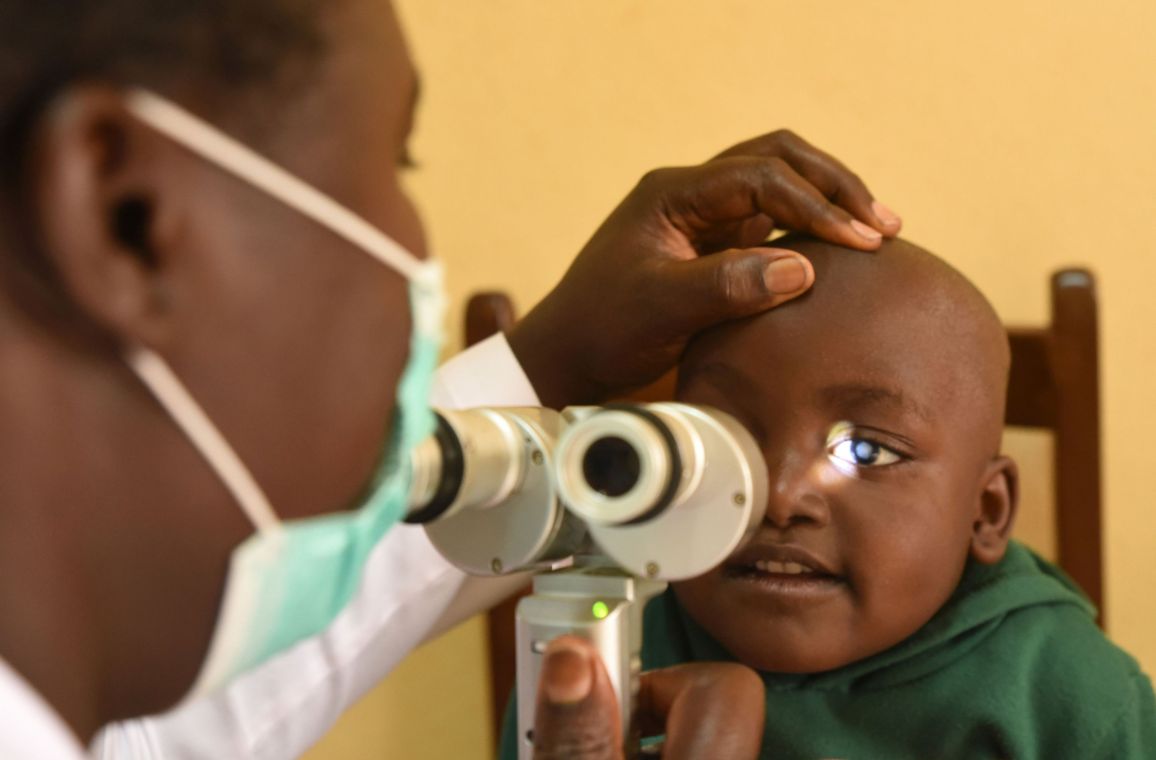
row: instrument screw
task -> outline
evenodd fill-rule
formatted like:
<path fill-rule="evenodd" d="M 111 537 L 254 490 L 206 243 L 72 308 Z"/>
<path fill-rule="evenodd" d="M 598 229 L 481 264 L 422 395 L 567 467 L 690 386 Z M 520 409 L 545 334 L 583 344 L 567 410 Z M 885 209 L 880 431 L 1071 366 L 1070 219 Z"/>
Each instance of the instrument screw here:
<path fill-rule="evenodd" d="M 502 572 L 503 568 L 503 564 L 500 558 L 493 558 L 491 562 L 491 569 L 493 573 L 498 574 Z"/>
<path fill-rule="evenodd" d="M 534 450 L 531 456 L 531 460 L 534 465 L 542 465 L 544 461 L 544 456 L 540 450 Z"/>
<path fill-rule="evenodd" d="M 645 567 L 646 572 L 648 577 L 652 578 L 658 575 L 660 569 L 657 563 L 653 562 L 648 562 Z"/>
<path fill-rule="evenodd" d="M 746 498 L 745 494 L 741 493 L 735 493 L 733 496 L 733 502 L 736 506 L 743 507 L 746 503 Z"/>

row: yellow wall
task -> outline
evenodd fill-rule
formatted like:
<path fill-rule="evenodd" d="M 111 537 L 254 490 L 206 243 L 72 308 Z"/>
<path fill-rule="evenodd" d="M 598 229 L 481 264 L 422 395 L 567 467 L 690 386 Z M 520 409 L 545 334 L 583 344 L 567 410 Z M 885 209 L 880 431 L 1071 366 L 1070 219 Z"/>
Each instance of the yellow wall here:
<path fill-rule="evenodd" d="M 721 0 L 402 0 L 399 5 L 424 76 L 424 100 L 414 152 L 422 166 L 412 183 L 441 254 L 449 263 L 454 297 L 491 285 L 511 290 L 524 309 L 548 289 L 597 224 L 643 172 L 653 166 L 697 162 L 738 140 L 785 125 L 838 155 L 868 178 L 877 195 L 906 218 L 906 234 L 949 259 L 984 289 L 1007 322 L 1042 323 L 1047 315 L 1046 276 L 1058 266 L 1084 262 L 1097 270 L 1102 298 L 1109 621 L 1112 636 L 1156 672 L 1156 515 L 1152 458 L 1156 408 L 1150 392 L 1156 367 L 1156 111 L 1156 4 L 1150 0 L 972 0 L 968 2 Z M 418 705 L 436 705 L 452 687 L 465 702 L 484 703 L 483 667 L 464 661 L 478 654 L 481 629 L 475 625 L 425 651 L 372 697 L 376 706 L 338 729 L 348 738 L 365 737 L 360 755 L 318 748 L 311 760 L 341 757 L 485 757 L 483 719 L 463 713 L 456 716 L 463 735 L 452 753 L 441 730 L 423 736 L 437 748 L 423 747 L 409 730 Z M 1039 446 L 1017 435 L 1011 446 L 1035 469 L 1046 459 Z M 452 685 L 453 666 L 466 670 Z"/>

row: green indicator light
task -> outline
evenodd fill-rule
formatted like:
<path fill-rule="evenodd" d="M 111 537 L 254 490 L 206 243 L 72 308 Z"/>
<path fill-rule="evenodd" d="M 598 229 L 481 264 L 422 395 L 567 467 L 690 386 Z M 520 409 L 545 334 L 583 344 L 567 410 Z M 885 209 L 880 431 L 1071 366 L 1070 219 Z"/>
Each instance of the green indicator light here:
<path fill-rule="evenodd" d="M 600 601 L 593 603 L 591 610 L 594 617 L 601 620 L 607 617 L 610 611 L 608 606 L 605 602 Z"/>

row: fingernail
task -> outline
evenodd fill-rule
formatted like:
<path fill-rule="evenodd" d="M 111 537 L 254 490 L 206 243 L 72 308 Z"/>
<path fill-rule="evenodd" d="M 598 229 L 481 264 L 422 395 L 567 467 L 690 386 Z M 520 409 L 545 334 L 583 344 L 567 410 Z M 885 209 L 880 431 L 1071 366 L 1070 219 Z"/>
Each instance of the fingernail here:
<path fill-rule="evenodd" d="M 795 256 L 786 256 L 771 262 L 766 268 L 764 274 L 764 280 L 769 291 L 775 294 L 784 295 L 795 293 L 807 286 L 808 271 L 800 261 Z"/>
<path fill-rule="evenodd" d="M 900 226 L 903 220 L 893 211 L 890 208 L 878 201 L 872 201 L 872 209 L 875 215 L 886 225 L 890 227 Z"/>
<path fill-rule="evenodd" d="M 855 231 L 862 237 L 872 242 L 880 240 L 883 237 L 881 233 L 856 219 L 852 219 L 850 224 Z"/>
<path fill-rule="evenodd" d="M 593 683 L 593 672 L 591 660 L 586 651 L 568 642 L 562 641 L 553 643 L 543 663 L 543 687 L 549 702 L 558 705 L 571 705 L 583 701 L 590 693 Z"/>

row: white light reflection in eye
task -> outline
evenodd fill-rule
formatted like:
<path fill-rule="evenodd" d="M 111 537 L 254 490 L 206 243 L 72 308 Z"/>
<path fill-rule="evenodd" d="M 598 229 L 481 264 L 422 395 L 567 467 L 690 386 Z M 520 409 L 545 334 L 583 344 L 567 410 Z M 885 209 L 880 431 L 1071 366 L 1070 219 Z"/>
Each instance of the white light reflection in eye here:
<path fill-rule="evenodd" d="M 843 474 L 850 477 L 857 477 L 863 469 L 889 465 L 901 461 L 902 457 L 897 453 L 886 446 L 866 436 L 855 436 L 855 425 L 844 421 L 833 426 L 827 438 L 828 459 Z"/>

